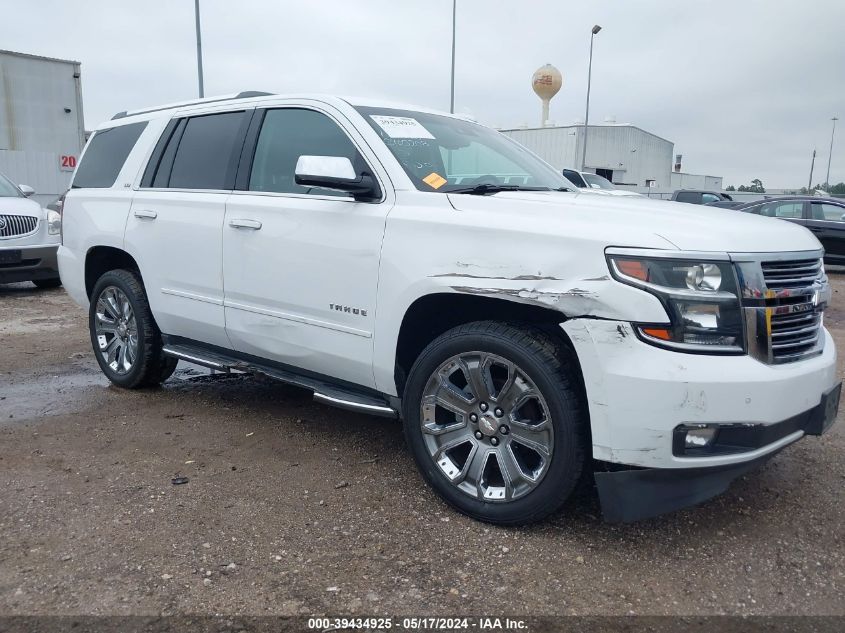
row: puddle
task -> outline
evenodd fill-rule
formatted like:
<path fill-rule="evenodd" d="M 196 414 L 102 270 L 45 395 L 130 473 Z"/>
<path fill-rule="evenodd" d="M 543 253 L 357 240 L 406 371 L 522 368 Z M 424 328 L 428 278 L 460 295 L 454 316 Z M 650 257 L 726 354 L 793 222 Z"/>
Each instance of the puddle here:
<path fill-rule="evenodd" d="M 71 413 L 81 410 L 91 399 L 92 394 L 95 390 L 108 389 L 111 384 L 95 364 L 90 369 L 69 373 L 60 373 L 40 375 L 20 383 L 8 385 L 0 384 L 0 426 L 12 424 L 35 418 Z M 191 382 L 203 382 L 231 376 L 202 367 L 180 362 L 166 386 L 182 387 Z"/>
<path fill-rule="evenodd" d="M 108 386 L 109 382 L 102 373 L 85 372 L 39 376 L 25 382 L 11 385 L 0 385 L 0 426 L 26 419 L 37 417 L 54 415 L 76 411 L 85 399 L 89 389 L 94 387 L 103 388 Z"/>

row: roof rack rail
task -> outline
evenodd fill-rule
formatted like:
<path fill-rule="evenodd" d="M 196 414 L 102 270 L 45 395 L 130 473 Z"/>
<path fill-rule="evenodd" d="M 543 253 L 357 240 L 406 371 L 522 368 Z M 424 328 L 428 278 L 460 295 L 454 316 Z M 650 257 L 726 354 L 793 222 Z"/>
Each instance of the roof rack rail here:
<path fill-rule="evenodd" d="M 240 93 L 211 98 L 198 99 L 184 102 L 174 103 L 147 109 L 131 111 L 121 111 L 114 115 L 111 120 L 115 120 L 127 117 L 177 108 L 192 105 L 199 105 L 241 99 L 265 96 L 270 96 L 274 93 L 259 91 L 242 91 Z"/>

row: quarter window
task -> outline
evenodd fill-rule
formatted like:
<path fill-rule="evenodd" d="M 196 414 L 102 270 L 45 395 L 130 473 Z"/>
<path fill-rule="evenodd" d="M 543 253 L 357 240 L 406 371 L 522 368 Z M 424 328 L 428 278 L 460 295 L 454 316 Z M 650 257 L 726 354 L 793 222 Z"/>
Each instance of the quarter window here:
<path fill-rule="evenodd" d="M 304 155 L 345 157 L 349 159 L 358 174 L 368 170 L 366 163 L 350 139 L 337 124 L 326 115 L 312 110 L 293 108 L 267 110 L 257 142 L 249 183 L 249 191 L 322 195 L 348 196 L 348 193 L 313 187 L 297 185 L 295 181 L 295 168 L 299 157 Z"/>
<path fill-rule="evenodd" d="M 96 132 L 90 140 L 78 167 L 72 184 L 72 188 L 109 188 L 113 186 L 125 161 L 147 124 L 142 122 L 104 129 Z"/>

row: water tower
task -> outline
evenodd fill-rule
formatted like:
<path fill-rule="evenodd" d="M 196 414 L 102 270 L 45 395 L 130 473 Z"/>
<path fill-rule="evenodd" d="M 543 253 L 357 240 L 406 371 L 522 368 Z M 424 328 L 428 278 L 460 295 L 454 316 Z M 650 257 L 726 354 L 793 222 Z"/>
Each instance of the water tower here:
<path fill-rule="evenodd" d="M 542 110 L 541 127 L 545 126 L 549 118 L 549 105 L 551 100 L 560 90 L 562 86 L 562 76 L 559 70 L 550 64 L 546 64 L 533 73 L 532 82 L 532 87 L 535 92 L 540 98 L 542 102 Z"/>

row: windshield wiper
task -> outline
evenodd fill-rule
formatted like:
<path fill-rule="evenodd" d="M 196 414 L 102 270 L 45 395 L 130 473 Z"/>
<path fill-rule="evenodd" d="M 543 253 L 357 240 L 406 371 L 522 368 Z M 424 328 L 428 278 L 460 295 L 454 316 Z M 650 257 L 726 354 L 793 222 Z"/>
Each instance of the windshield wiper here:
<path fill-rule="evenodd" d="M 446 193 L 455 193 L 475 195 L 487 195 L 509 191 L 550 191 L 549 187 L 535 187 L 515 185 L 502 185 L 485 183 L 473 186 L 453 189 L 446 191 Z"/>

